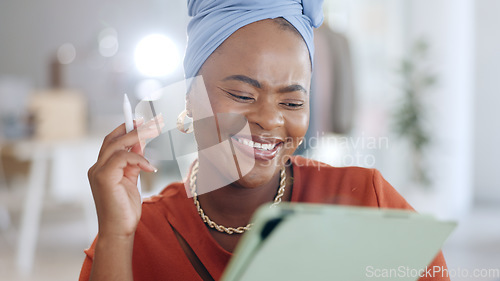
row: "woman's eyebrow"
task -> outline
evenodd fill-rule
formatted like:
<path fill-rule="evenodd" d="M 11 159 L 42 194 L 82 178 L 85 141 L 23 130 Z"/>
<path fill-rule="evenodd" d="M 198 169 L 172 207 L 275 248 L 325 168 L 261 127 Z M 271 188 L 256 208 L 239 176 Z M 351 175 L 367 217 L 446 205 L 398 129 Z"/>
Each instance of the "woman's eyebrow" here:
<path fill-rule="evenodd" d="M 223 79 L 223 81 L 234 80 L 242 82 L 249 84 L 254 87 L 259 88 L 259 89 L 262 88 L 261 84 L 256 80 L 244 75 L 232 75 Z"/>
<path fill-rule="evenodd" d="M 302 86 L 298 84 L 292 84 L 294 85 L 285 86 L 287 87 L 280 88 L 278 92 L 281 93 L 294 92 L 299 91 L 305 93 L 303 94 L 308 94 L 307 90 Z"/>
<path fill-rule="evenodd" d="M 232 76 L 225 77 L 222 81 L 234 80 L 246 83 L 254 87 L 261 89 L 262 87 L 259 81 L 244 75 L 230 75 Z M 306 94 L 308 93 L 306 89 L 302 86 L 298 84 L 294 84 L 292 85 L 291 85 L 280 88 L 278 92 L 281 93 L 293 92 L 298 91 L 302 92 Z"/>

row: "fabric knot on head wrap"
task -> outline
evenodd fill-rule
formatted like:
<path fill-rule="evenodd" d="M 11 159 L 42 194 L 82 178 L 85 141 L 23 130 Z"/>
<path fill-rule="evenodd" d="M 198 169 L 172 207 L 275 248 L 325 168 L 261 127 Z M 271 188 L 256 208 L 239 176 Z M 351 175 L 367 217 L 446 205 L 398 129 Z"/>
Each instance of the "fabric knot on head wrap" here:
<path fill-rule="evenodd" d="M 282 17 L 295 27 L 302 36 L 308 48 L 310 56 L 311 62 L 313 62 L 314 47 L 313 38 L 313 27 L 316 28 L 320 26 L 323 20 L 322 7 L 323 0 L 188 0 L 188 13 L 192 18 L 189 23 L 187 31 L 188 35 L 188 42 L 184 61 L 185 77 L 188 78 L 196 76 L 201 67 L 208 57 L 232 34 L 240 28 L 251 23 L 265 19 L 270 19 Z"/>

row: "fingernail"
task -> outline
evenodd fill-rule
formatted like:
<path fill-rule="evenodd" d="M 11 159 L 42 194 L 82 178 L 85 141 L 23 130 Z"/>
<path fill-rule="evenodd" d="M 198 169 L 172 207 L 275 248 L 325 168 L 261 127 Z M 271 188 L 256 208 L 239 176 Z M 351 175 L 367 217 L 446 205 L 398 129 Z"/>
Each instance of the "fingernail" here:
<path fill-rule="evenodd" d="M 148 163 L 149 166 L 153 171 L 155 174 L 158 170 L 158 169 L 150 163 Z"/>

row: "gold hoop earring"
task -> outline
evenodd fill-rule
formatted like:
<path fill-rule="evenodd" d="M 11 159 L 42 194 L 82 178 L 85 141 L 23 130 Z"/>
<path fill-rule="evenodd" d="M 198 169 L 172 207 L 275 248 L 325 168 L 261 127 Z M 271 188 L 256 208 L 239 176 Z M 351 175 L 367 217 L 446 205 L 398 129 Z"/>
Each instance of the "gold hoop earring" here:
<path fill-rule="evenodd" d="M 188 134 L 194 131 L 193 124 L 194 123 L 190 123 L 187 129 L 184 126 L 184 120 L 188 113 L 186 109 L 182 111 L 177 118 L 177 122 L 176 123 L 178 131 Z"/>

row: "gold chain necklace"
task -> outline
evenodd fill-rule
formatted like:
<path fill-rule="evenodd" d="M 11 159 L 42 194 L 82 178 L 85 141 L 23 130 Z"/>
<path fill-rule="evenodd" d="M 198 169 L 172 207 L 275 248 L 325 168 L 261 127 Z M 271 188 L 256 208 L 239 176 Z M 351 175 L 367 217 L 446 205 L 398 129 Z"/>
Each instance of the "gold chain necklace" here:
<path fill-rule="evenodd" d="M 205 223 L 210 227 L 215 229 L 220 232 L 231 234 L 236 233 L 241 234 L 248 230 L 252 227 L 253 223 L 250 223 L 245 226 L 236 227 L 236 228 L 231 227 L 227 227 L 218 224 L 213 221 L 206 215 L 201 207 L 199 202 L 197 198 L 198 196 L 196 192 L 197 187 L 196 186 L 197 173 L 199 168 L 199 163 L 197 160 L 193 165 L 190 177 L 190 184 L 191 192 L 193 196 L 194 203 L 200 216 Z M 280 203 L 284 194 L 286 185 L 286 172 L 284 166 L 280 173 L 280 187 L 274 200 L 274 201 L 270 207 L 274 207 Z"/>

